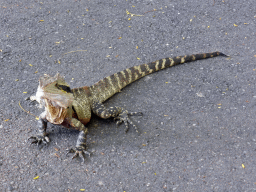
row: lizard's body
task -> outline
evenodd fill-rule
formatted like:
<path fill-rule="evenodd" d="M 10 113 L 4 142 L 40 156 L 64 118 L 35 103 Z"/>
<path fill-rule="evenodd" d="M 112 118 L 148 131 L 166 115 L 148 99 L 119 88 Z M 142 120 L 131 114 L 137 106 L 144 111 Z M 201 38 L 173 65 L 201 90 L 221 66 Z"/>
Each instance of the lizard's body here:
<path fill-rule="evenodd" d="M 84 126 L 90 121 L 92 112 L 98 116 L 105 119 L 112 117 L 118 120 L 118 123 L 124 122 L 126 126 L 126 132 L 128 129 L 128 122 L 137 130 L 136 126 L 131 121 L 127 115 L 133 115 L 138 113 L 129 113 L 121 107 L 113 107 L 105 108 L 102 103 L 129 84 L 151 73 L 179 64 L 192 61 L 214 57 L 219 56 L 226 56 L 222 53 L 218 52 L 206 53 L 162 59 L 151 63 L 132 67 L 119 72 L 105 78 L 90 87 L 83 87 L 71 89 L 62 77 L 57 74 L 53 77 L 46 75 L 40 78 L 39 85 L 36 96 L 31 97 L 31 100 L 36 100 L 45 107 L 45 111 L 40 115 L 38 123 L 39 125 L 39 135 L 32 137 L 34 139 L 33 143 L 49 142 L 49 139 L 46 135 L 47 122 L 55 124 L 60 124 L 66 127 L 76 129 L 80 131 L 76 145 L 74 159 L 78 154 L 83 160 L 83 153 L 89 153 L 86 150 L 86 137 L 89 130 Z"/>

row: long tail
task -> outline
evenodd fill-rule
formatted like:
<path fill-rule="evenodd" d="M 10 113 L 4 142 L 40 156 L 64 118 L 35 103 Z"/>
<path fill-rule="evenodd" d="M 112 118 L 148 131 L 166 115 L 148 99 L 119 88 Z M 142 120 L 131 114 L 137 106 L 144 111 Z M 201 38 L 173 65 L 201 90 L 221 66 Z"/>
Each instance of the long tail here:
<path fill-rule="evenodd" d="M 148 64 L 143 64 L 138 66 L 134 66 L 130 68 L 128 68 L 105 78 L 104 78 L 89 88 L 94 98 L 100 102 L 104 102 L 105 101 L 116 93 L 121 91 L 121 89 L 133 82 L 147 75 L 166 68 L 176 65 L 193 61 L 220 56 L 228 56 L 220 52 L 213 52 L 211 53 L 206 53 L 190 55 L 180 56 L 172 58 L 167 58 L 158 60 L 154 62 L 152 62 Z"/>

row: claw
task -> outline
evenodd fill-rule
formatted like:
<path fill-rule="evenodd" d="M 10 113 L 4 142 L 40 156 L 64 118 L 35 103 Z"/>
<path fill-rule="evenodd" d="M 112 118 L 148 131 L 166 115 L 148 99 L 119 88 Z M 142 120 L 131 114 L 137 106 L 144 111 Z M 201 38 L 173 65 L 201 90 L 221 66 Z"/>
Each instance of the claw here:
<path fill-rule="evenodd" d="M 28 142 L 31 138 L 32 139 L 34 140 L 30 143 L 33 144 L 37 144 L 39 146 L 43 141 L 44 144 L 48 144 L 50 141 L 50 140 L 47 136 L 43 136 L 40 135 L 36 136 L 32 136 L 28 138 Z"/>
<path fill-rule="evenodd" d="M 90 158 L 90 153 L 84 149 L 78 148 L 77 147 L 74 149 L 72 148 L 68 150 L 69 151 L 65 154 L 68 155 L 70 153 L 75 153 L 72 158 L 73 159 L 79 156 L 82 160 L 82 162 L 83 164 L 85 160 L 84 156 L 85 154 L 89 156 Z"/>
<path fill-rule="evenodd" d="M 133 116 L 135 115 L 142 116 L 144 114 L 141 112 L 130 112 L 126 114 Z"/>
<path fill-rule="evenodd" d="M 131 115 L 129 116 L 138 115 L 143 115 L 143 113 L 141 112 L 129 112 L 127 110 L 123 111 L 123 112 L 118 115 L 120 116 L 115 117 L 114 120 L 115 120 L 117 125 L 118 125 L 124 122 L 126 128 L 125 130 L 125 134 L 129 129 L 129 124 L 133 126 L 137 133 L 138 131 L 137 127 L 133 124 L 133 123 L 128 116 Z"/>
<path fill-rule="evenodd" d="M 120 125 L 123 121 L 121 120 L 117 120 L 116 123 L 116 125 Z"/>

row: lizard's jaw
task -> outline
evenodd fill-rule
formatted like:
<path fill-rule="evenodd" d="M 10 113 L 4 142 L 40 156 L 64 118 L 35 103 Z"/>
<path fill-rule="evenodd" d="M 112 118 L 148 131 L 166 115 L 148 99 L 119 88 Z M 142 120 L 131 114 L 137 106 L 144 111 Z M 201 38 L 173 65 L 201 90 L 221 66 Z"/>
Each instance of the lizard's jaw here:
<path fill-rule="evenodd" d="M 41 105 L 39 106 L 41 109 L 44 104 L 43 100 L 44 102 L 43 95 L 44 97 L 44 92 L 42 88 L 41 88 L 39 85 L 36 93 L 35 100 Z"/>

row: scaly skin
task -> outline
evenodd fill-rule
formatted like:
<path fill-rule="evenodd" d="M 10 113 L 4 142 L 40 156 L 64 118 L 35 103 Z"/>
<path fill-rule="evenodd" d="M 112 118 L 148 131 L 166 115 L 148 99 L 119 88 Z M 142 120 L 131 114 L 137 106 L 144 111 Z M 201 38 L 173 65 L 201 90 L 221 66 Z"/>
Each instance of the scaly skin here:
<path fill-rule="evenodd" d="M 86 138 L 88 133 L 88 129 L 85 125 L 90 121 L 92 112 L 98 116 L 104 119 L 112 117 L 117 120 L 117 124 L 124 122 L 127 132 L 128 128 L 128 124 L 131 124 L 137 132 L 137 128 L 128 117 L 130 115 L 142 115 L 142 113 L 134 112 L 130 113 L 121 107 L 114 106 L 106 108 L 102 103 L 115 94 L 121 91 L 124 87 L 137 80 L 145 76 L 160 70 L 180 64 L 203 59 L 219 56 L 227 56 L 220 52 L 211 52 L 213 53 L 208 53 L 180 56 L 178 57 L 161 59 L 151 63 L 132 67 L 114 74 L 103 79 L 89 87 L 83 87 L 71 89 L 62 77 L 57 74 L 53 77 L 46 75 L 40 78 L 39 85 L 36 96 L 32 96 L 30 100 L 36 100 L 45 107 L 45 111 L 40 116 L 38 124 L 39 128 L 39 134 L 29 138 L 33 139 L 32 143 L 40 144 L 41 142 L 46 143 L 50 141 L 46 134 L 47 122 L 55 124 L 60 124 L 68 128 L 76 129 L 80 131 L 77 141 L 75 149 L 70 149 L 69 152 L 75 152 L 74 158 L 78 156 L 84 161 L 84 153 L 89 154 L 86 150 Z"/>

